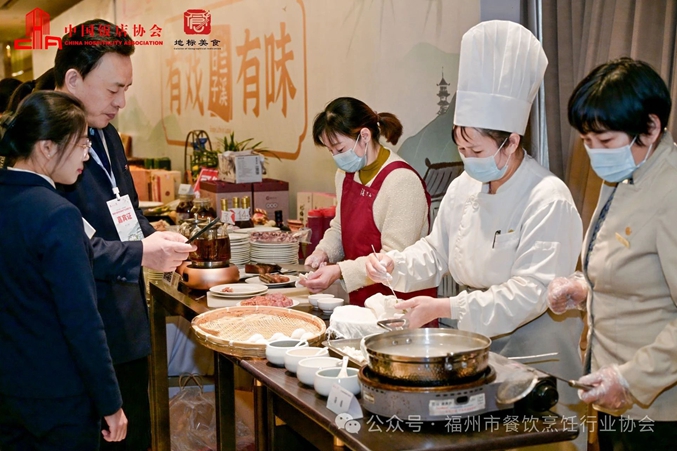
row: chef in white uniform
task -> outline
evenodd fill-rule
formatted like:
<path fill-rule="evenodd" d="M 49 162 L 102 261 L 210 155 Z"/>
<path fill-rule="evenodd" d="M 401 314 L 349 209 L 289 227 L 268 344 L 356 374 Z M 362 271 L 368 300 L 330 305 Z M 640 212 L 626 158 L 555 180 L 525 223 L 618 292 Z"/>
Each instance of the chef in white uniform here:
<path fill-rule="evenodd" d="M 447 317 L 457 321 L 458 329 L 480 333 L 493 338 L 491 350 L 509 357 L 557 352 L 556 356 L 538 359 L 532 365 L 574 380 L 584 374 L 577 344 L 584 324 L 579 314 L 561 318 L 549 315 L 546 302 L 547 286 L 556 276 L 567 275 L 575 268 L 582 238 L 582 224 L 569 190 L 563 182 L 527 155 L 520 144 L 527 124 L 532 103 L 542 81 L 548 62 L 540 43 L 527 29 L 513 22 L 488 20 L 472 28 L 462 38 L 453 134 L 466 170 L 452 182 L 442 202 L 431 233 L 405 249 L 371 256 L 367 263 L 367 272 L 373 280 L 384 283 L 388 278 L 397 291 L 410 291 L 440 283 L 443 276 L 449 274 L 466 289 L 452 298 L 416 297 L 398 304 L 399 308 L 406 309 L 412 327 L 418 327 L 435 318 Z M 585 411 L 573 389 L 559 384 L 560 404 L 575 410 L 566 413 L 560 409 L 560 414 L 580 420 L 577 407 Z"/>

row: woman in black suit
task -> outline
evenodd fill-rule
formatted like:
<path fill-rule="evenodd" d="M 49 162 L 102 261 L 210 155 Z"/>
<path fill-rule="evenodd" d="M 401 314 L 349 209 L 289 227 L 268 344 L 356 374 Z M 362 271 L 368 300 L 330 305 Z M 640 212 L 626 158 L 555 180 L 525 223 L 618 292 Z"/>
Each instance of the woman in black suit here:
<path fill-rule="evenodd" d="M 82 172 L 91 144 L 87 137 L 86 119 L 81 102 L 68 94 L 43 91 L 29 95 L 21 104 L 14 117 L 4 123 L 5 129 L 0 144 L 0 154 L 8 159 L 12 167 L 0 171 L 0 314 L 0 447 L 3 451 L 32 449 L 43 450 L 95 450 L 99 447 L 100 418 L 104 417 L 108 427 L 102 434 L 107 441 L 120 441 L 125 437 L 127 424 L 101 318 L 97 310 L 95 283 L 92 270 L 92 251 L 82 218 L 77 208 L 56 192 L 54 183 L 73 184 Z"/>

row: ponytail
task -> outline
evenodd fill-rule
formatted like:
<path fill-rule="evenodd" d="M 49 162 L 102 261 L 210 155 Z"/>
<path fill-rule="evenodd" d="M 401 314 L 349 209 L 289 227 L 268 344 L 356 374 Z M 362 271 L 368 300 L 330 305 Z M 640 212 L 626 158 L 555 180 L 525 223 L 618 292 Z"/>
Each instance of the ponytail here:
<path fill-rule="evenodd" d="M 316 117 L 313 124 L 313 140 L 317 146 L 326 146 L 322 141 L 323 135 L 332 138 L 338 134 L 355 138 L 362 128 L 366 128 L 370 130 L 374 141 L 378 143 L 381 135 L 389 142 L 393 144 L 397 143 L 402 134 L 402 124 L 396 116 L 390 113 L 377 113 L 362 101 L 349 97 L 341 97 L 330 102 L 323 112 L 319 113 Z"/>
<path fill-rule="evenodd" d="M 377 114 L 378 122 L 380 133 L 386 141 L 396 145 L 403 132 L 403 126 L 397 117 L 390 113 L 385 112 Z"/>

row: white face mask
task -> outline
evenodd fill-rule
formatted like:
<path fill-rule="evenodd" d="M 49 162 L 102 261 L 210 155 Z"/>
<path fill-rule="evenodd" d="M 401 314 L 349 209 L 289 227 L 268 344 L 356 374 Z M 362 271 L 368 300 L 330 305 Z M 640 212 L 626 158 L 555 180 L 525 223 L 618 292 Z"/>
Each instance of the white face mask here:
<path fill-rule="evenodd" d="M 459 154 L 464 164 L 464 170 L 473 178 L 483 183 L 489 183 L 489 182 L 501 179 L 505 174 L 508 168 L 509 161 L 512 153 L 508 158 L 503 168 L 499 169 L 496 164 L 495 157 L 500 151 L 509 138 L 506 138 L 494 155 L 487 157 L 466 158 L 460 151 Z"/>
<path fill-rule="evenodd" d="M 620 182 L 631 177 L 635 170 L 639 168 L 648 159 L 653 144 L 650 145 L 644 158 L 639 164 L 635 164 L 631 149 L 636 140 L 636 136 L 630 144 L 616 148 L 591 148 L 584 144 L 590 159 L 591 165 L 596 174 L 605 181 L 612 183 Z"/>
<path fill-rule="evenodd" d="M 361 157 L 356 155 L 355 151 L 354 151 L 360 138 L 360 135 L 357 136 L 355 146 L 349 150 L 345 152 L 334 155 L 333 157 L 338 167 L 348 173 L 353 173 L 359 171 L 366 165 L 367 157 L 367 150 L 365 147 L 365 154 Z"/>

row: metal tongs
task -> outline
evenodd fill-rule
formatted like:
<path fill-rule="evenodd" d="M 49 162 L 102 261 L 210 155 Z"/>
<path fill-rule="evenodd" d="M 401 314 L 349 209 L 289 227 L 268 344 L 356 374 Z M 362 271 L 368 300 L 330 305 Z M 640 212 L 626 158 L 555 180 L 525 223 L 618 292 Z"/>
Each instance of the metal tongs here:
<path fill-rule="evenodd" d="M 190 237 L 186 242 L 186 244 L 190 244 L 191 243 L 201 235 L 207 231 L 212 227 L 218 222 L 219 222 L 219 218 L 214 218 L 214 219 L 201 229 Z"/>

